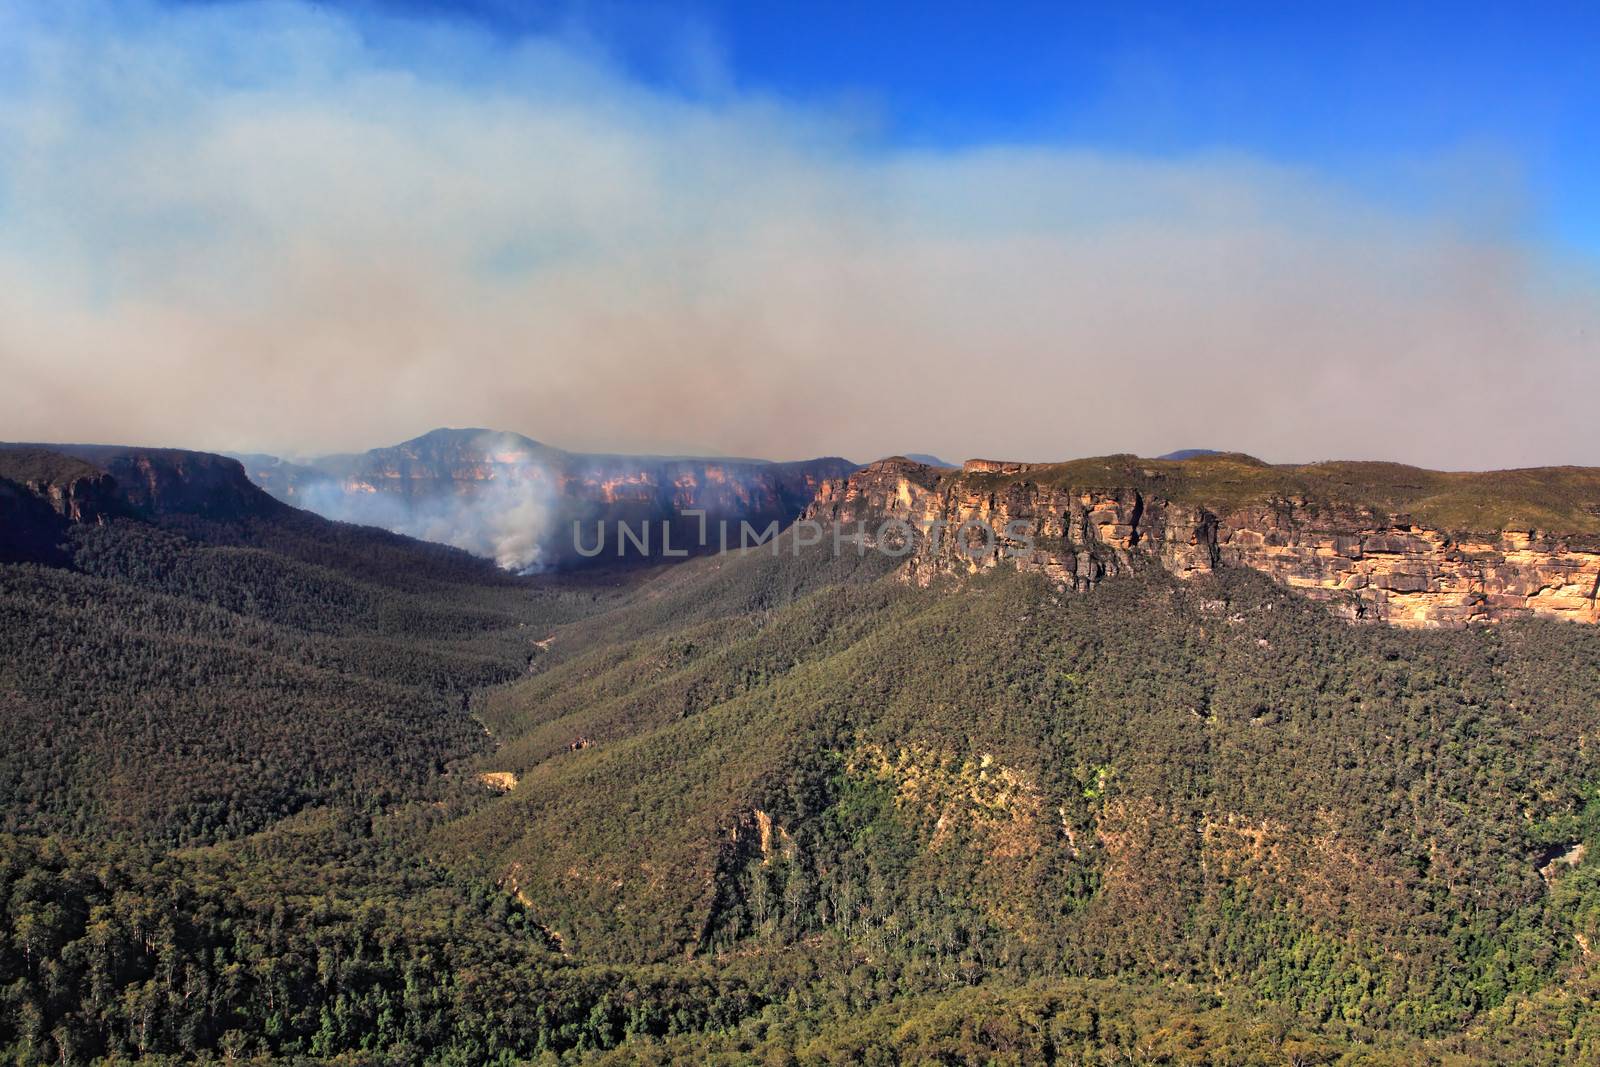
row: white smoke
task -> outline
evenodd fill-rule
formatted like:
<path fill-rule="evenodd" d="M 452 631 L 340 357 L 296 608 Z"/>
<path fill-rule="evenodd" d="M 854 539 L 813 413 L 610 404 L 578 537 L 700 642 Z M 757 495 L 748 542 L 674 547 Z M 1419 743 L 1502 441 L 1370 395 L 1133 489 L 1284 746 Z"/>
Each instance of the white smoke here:
<path fill-rule="evenodd" d="M 1551 242 L 1539 226 L 1540 189 L 1516 181 L 1514 159 L 1429 153 L 1372 161 L 1368 179 L 1238 152 L 1147 157 L 1054 139 L 914 150 L 871 137 L 844 110 L 740 90 L 705 98 L 664 91 L 563 35 L 504 42 L 442 18 L 380 16 L 374 4 L 164 4 L 143 0 L 0 1 L 0 427 L 11 440 L 85 439 L 251 451 L 356 449 L 428 425 L 515 426 L 583 450 L 878 456 L 915 444 L 955 460 L 976 454 L 1040 460 L 1197 444 L 1284 459 L 1383 457 L 1452 468 L 1600 461 L 1591 390 L 1600 303 L 1595 260 Z M 475 525 L 461 539 L 490 550 L 494 535 Z"/>
<path fill-rule="evenodd" d="M 290 502 L 331 519 L 379 527 L 414 538 L 446 544 L 492 559 L 501 567 L 520 574 L 538 573 L 544 566 L 544 549 L 555 515 L 549 483 L 538 479 L 497 476 L 483 481 L 458 483 L 455 491 L 425 496 L 409 496 L 361 489 L 333 477 L 298 486 Z"/>

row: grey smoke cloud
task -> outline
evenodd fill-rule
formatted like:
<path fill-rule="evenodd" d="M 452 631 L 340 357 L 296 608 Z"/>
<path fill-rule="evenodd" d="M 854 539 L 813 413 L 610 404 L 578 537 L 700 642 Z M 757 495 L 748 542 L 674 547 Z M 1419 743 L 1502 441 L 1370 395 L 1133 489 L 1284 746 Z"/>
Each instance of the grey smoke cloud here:
<path fill-rule="evenodd" d="M 556 531 L 552 529 L 556 512 L 549 482 L 495 479 L 471 485 L 471 494 L 453 494 L 411 499 L 382 493 L 347 493 L 337 479 L 330 478 L 300 486 L 294 504 L 335 520 L 379 527 L 412 537 L 447 544 L 490 559 L 503 568 L 526 575 L 543 569 L 543 546 Z"/>
<path fill-rule="evenodd" d="M 387 477 L 390 459 L 357 456 L 306 457 L 293 467 L 277 469 L 257 456 L 241 456 L 248 469 L 259 466 L 265 473 L 267 487 L 289 503 L 339 521 L 380 527 L 416 538 L 448 544 L 490 559 L 514 573 L 535 573 L 546 567 L 545 549 L 559 529 L 561 474 L 512 435 L 485 431 L 467 440 L 464 452 L 433 465 L 425 458 L 412 477 Z"/>
<path fill-rule="evenodd" d="M 913 152 L 878 145 L 840 114 L 729 90 L 693 99 L 639 85 L 583 43 L 557 37 L 507 45 L 437 24 L 360 24 L 305 5 L 36 8 L 0 2 L 0 437 L 82 439 L 305 454 L 395 442 L 435 425 L 496 425 L 574 449 L 868 458 L 908 448 L 1035 459 L 1192 446 L 1240 448 L 1277 460 L 1380 456 L 1451 468 L 1600 461 L 1600 429 L 1585 387 L 1600 349 L 1600 282 L 1593 265 L 1522 236 L 1515 187 L 1481 188 L 1470 160 L 1413 168 L 1403 198 L 1360 193 L 1314 171 L 1231 154 L 1156 161 L 1046 143 Z"/>

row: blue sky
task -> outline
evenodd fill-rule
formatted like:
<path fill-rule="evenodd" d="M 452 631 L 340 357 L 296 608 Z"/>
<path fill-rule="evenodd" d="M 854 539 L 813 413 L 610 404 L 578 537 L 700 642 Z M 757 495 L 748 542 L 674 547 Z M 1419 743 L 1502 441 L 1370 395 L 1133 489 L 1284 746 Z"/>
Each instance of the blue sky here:
<path fill-rule="evenodd" d="M 347 9 L 459 20 L 508 38 L 557 30 L 586 32 L 641 78 L 690 95 L 755 90 L 852 111 L 885 143 L 945 147 L 1011 141 L 1084 145 L 1156 156 L 1237 150 L 1337 173 L 1370 190 L 1409 195 L 1419 167 L 1444 156 L 1476 164 L 1497 195 L 1509 183 L 1521 190 L 1526 202 L 1506 224 L 1529 227 L 1541 237 L 1600 255 L 1600 3 L 1413 3 L 1235 4 L 754 2 L 555 5 L 494 0 L 346 4 Z"/>

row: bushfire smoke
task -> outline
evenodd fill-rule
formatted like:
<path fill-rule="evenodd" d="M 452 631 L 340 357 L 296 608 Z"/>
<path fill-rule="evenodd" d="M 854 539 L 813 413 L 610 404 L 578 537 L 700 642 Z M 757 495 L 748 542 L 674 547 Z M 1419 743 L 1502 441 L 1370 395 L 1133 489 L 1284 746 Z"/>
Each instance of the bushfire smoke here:
<path fill-rule="evenodd" d="M 454 545 L 521 572 L 581 563 L 588 556 L 576 550 L 571 533 L 574 523 L 588 520 L 627 523 L 656 531 L 668 543 L 662 524 L 676 527 L 676 542 L 684 544 L 690 519 L 788 523 L 811 501 L 822 479 L 842 477 L 852 465 L 835 457 L 782 465 L 738 459 L 575 454 L 509 432 L 442 428 L 400 443 L 363 452 L 289 462 L 265 455 L 240 455 L 251 478 L 278 498 L 338 520 L 382 527 L 402 534 Z"/>
<path fill-rule="evenodd" d="M 493 560 L 502 567 L 524 575 L 542 570 L 543 549 L 551 532 L 553 510 L 548 483 L 525 480 L 489 480 L 466 492 L 414 497 L 348 490 L 340 481 L 329 476 L 300 486 L 295 503 L 334 520 L 376 526 L 409 536 L 450 545 Z"/>
<path fill-rule="evenodd" d="M 1593 261 L 1539 239 L 1516 170 L 1490 150 L 1397 161 L 1359 185 L 1308 166 L 1224 151 L 1146 157 L 1059 140 L 919 149 L 883 143 L 851 108 L 789 102 L 725 86 L 700 94 L 664 91 L 627 74 L 588 38 L 558 34 L 505 41 L 451 22 L 347 15 L 309 4 L 0 3 L 0 423 L 11 438 L 75 438 L 284 453 L 362 447 L 441 423 L 505 426 L 587 450 L 875 457 L 915 446 L 948 455 L 1041 459 L 1198 445 L 1246 450 L 1274 460 L 1380 457 L 1450 468 L 1600 461 L 1600 426 L 1585 390 L 1600 329 L 1600 284 Z M 514 534 L 473 525 L 459 536 L 522 559 Z"/>

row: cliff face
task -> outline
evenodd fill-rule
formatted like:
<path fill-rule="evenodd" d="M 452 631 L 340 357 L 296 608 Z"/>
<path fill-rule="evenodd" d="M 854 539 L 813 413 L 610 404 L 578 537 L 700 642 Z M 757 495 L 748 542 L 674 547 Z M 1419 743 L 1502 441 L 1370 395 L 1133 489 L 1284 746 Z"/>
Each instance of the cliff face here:
<path fill-rule="evenodd" d="M 187 515 L 222 521 L 282 513 L 284 507 L 251 483 L 238 461 L 218 455 L 184 450 L 92 445 L 37 445 L 0 443 L 0 477 L 29 492 L 68 523 L 102 523 L 119 516 Z"/>
<path fill-rule="evenodd" d="M 176 449 L 156 449 L 103 446 L 57 446 L 63 453 L 95 465 L 109 474 L 121 499 L 130 507 L 149 516 L 189 515 L 221 522 L 280 514 L 284 508 L 250 481 L 239 461 L 215 454 Z"/>
<path fill-rule="evenodd" d="M 115 481 L 108 474 L 83 461 L 51 451 L 27 448 L 0 448 L 0 562 L 35 562 L 55 565 L 64 562 L 67 556 L 62 546 L 67 536 L 67 527 L 74 523 L 101 523 L 126 510 L 116 491 Z"/>
<path fill-rule="evenodd" d="M 102 523 L 124 510 L 115 481 L 107 472 L 77 458 L 50 450 L 28 447 L 0 448 L 0 476 L 36 499 L 62 520 L 70 522 Z"/>
<path fill-rule="evenodd" d="M 1165 477 L 1171 465 L 1139 466 L 1127 486 L 1077 485 L 1062 466 L 970 461 L 957 473 L 896 458 L 876 463 L 823 487 L 806 517 L 851 525 L 861 522 L 893 547 L 902 534 L 881 524 L 896 519 L 919 529 L 906 574 L 922 584 L 941 573 L 974 572 L 1022 550 L 1016 565 L 1038 570 L 1064 586 L 1081 591 L 1143 565 L 1156 565 L 1184 579 L 1223 566 L 1245 566 L 1262 572 L 1350 618 L 1411 627 L 1450 627 L 1534 615 L 1600 623 L 1600 535 L 1584 530 L 1564 534 L 1527 528 L 1450 532 L 1397 511 L 1338 499 L 1336 486 L 1305 492 L 1306 478 L 1285 476 L 1281 493 L 1253 466 L 1248 473 L 1249 490 L 1240 492 L 1239 481 Z M 1209 487 L 1217 501 L 1204 500 Z"/>
<path fill-rule="evenodd" d="M 238 462 L 214 455 L 187 451 L 106 446 L 0 444 L 0 561 L 25 561 L 61 565 L 68 561 L 68 528 L 75 524 L 102 525 L 115 518 L 151 519 L 163 516 L 189 516 L 228 521 L 289 511 L 249 482 Z"/>
<path fill-rule="evenodd" d="M 1275 506 L 1252 508 L 1224 516 L 1219 525 L 1217 545 L 1219 560 L 1253 567 L 1314 598 L 1332 601 L 1348 617 L 1416 627 L 1455 626 L 1535 614 L 1591 623 L 1600 622 L 1600 547 L 1595 538 L 1529 530 L 1511 530 L 1453 534 L 1402 519 L 1316 506 L 1304 501 L 1284 501 Z"/>

